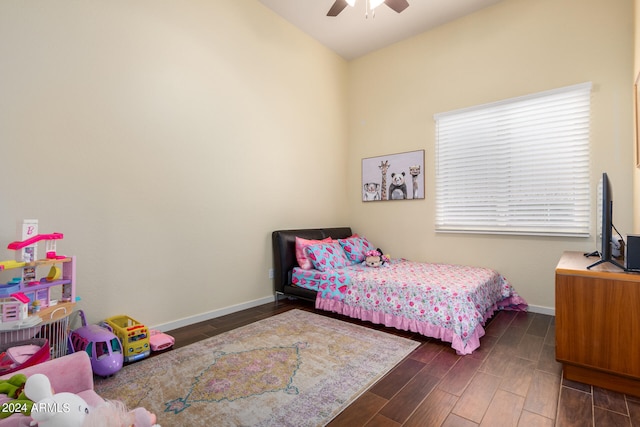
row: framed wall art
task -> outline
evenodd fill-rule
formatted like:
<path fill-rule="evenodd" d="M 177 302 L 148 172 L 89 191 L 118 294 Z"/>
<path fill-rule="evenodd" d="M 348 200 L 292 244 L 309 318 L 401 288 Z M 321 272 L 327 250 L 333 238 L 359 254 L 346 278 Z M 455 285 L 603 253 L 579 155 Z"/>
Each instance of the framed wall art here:
<path fill-rule="evenodd" d="M 424 172 L 424 150 L 415 151 L 362 159 L 362 202 L 394 200 L 425 199 Z"/>

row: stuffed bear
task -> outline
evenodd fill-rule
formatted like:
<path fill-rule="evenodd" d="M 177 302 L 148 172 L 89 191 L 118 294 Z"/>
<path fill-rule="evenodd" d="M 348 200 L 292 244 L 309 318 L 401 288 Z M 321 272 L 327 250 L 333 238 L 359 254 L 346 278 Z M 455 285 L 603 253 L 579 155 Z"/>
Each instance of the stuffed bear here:
<path fill-rule="evenodd" d="M 401 174 L 391 173 L 391 180 L 392 182 L 389 187 L 389 195 L 391 200 L 402 199 L 407 199 L 407 189 L 405 179 L 405 173 L 404 170 Z"/>

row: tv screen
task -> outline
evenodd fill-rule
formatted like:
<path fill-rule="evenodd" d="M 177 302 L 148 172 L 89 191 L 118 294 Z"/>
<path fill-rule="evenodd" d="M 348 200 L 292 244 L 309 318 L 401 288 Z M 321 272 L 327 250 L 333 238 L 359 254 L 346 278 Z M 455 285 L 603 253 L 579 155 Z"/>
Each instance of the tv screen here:
<path fill-rule="evenodd" d="M 593 264 L 587 267 L 589 269 L 604 262 L 608 262 L 613 264 L 620 268 L 625 268 L 615 261 L 612 256 L 612 248 L 611 248 L 613 224 L 612 220 L 613 214 L 612 186 L 608 177 L 607 173 L 603 173 L 602 177 L 599 182 L 598 189 L 597 211 L 598 215 L 598 224 L 600 239 L 600 260 Z"/>
<path fill-rule="evenodd" d="M 611 186 L 607 174 L 603 173 L 599 186 L 599 198 L 598 203 L 600 204 L 599 209 L 600 225 L 600 243 L 601 259 L 604 260 L 611 258 L 611 250 L 612 220 L 612 203 Z"/>

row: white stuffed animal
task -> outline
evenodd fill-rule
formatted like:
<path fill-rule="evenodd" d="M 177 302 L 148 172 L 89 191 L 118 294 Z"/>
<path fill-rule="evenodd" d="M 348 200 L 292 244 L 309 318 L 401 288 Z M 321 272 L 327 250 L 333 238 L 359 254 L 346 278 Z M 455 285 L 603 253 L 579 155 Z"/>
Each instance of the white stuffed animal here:
<path fill-rule="evenodd" d="M 30 425 L 41 427 L 81 427 L 89 411 L 86 401 L 77 395 L 72 393 L 64 392 L 53 394 L 52 388 L 48 377 L 42 374 L 34 374 L 28 378 L 25 384 L 24 392 L 27 397 L 34 402 L 31 412 L 32 421 Z"/>
<path fill-rule="evenodd" d="M 96 407 L 91 408 L 90 412 L 86 418 L 82 427 L 160 427 L 156 422 L 156 416 L 143 408 L 139 408 L 129 411 L 123 402 L 112 400 L 106 400 L 104 403 Z"/>
<path fill-rule="evenodd" d="M 123 402 L 115 401 L 106 401 L 102 404 L 94 408 L 89 408 L 85 400 L 75 394 L 64 392 L 54 394 L 48 377 L 42 374 L 33 374 L 25 383 L 24 392 L 27 397 L 34 402 L 31 412 L 32 421 L 30 426 L 47 427 L 119 427 L 123 426 L 146 427 L 160 427 L 156 422 L 156 416 L 143 408 L 136 408 L 129 412 Z"/>

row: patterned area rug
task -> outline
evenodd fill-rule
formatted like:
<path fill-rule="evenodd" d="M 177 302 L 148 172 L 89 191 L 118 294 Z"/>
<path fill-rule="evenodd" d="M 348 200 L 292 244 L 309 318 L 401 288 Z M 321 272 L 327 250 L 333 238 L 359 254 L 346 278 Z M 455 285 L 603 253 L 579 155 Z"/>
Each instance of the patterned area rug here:
<path fill-rule="evenodd" d="M 184 426 L 320 426 L 325 425 L 418 346 L 418 342 L 300 310 L 292 310 L 167 353 L 126 366 L 112 378 L 96 379 L 95 389 L 104 398 L 122 400 L 131 408 L 142 406 L 155 413 L 161 427 Z"/>

